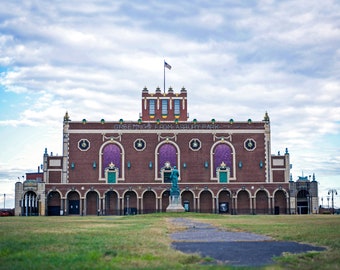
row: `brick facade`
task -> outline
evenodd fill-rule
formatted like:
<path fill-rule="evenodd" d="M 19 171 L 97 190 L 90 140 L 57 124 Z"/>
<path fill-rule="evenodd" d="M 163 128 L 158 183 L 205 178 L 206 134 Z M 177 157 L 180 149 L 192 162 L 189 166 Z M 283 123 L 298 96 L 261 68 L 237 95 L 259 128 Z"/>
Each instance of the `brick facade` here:
<path fill-rule="evenodd" d="M 288 151 L 283 155 L 271 155 L 270 142 L 270 122 L 267 113 L 262 121 L 251 121 L 237 122 L 231 119 L 227 121 L 188 121 L 187 106 L 187 93 L 184 88 L 177 94 L 171 88 L 168 93 L 163 93 L 158 89 L 152 94 L 145 87 L 142 92 L 142 112 L 139 121 L 112 121 L 108 122 L 103 119 L 97 122 L 83 121 L 71 121 L 67 113 L 63 122 L 63 156 L 48 155 L 46 150 L 44 156 L 43 176 L 45 185 L 46 205 L 44 211 L 46 215 L 72 214 L 81 215 L 113 215 L 146 213 L 164 211 L 169 203 L 169 190 L 171 185 L 166 176 L 175 165 L 180 172 L 179 182 L 182 203 L 187 211 L 214 213 L 245 214 L 259 214 L 288 213 L 290 205 L 289 200 L 289 155 Z M 167 100 L 163 105 L 162 100 Z"/>

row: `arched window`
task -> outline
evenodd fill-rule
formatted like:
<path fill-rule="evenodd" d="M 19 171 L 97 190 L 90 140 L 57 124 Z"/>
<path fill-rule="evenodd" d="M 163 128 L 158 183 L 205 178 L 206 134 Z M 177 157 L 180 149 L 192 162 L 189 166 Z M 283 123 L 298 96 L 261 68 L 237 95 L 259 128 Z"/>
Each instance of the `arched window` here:
<path fill-rule="evenodd" d="M 119 170 L 119 177 L 122 177 L 122 173 L 121 158 L 122 158 L 121 151 L 120 147 L 115 144 L 111 143 L 108 143 L 104 148 L 102 154 L 102 178 L 106 177 L 105 176 L 105 169 L 111 165 L 109 164 L 114 164 L 114 167 L 117 167 Z"/>
<path fill-rule="evenodd" d="M 220 143 L 214 148 L 213 157 L 213 176 L 216 177 L 216 170 L 222 163 L 223 162 L 227 165 L 225 166 L 230 168 L 230 176 L 233 177 L 233 159 L 232 150 L 230 146 L 228 144 L 224 143 Z"/>
<path fill-rule="evenodd" d="M 173 167 L 173 166 L 177 166 L 177 153 L 176 148 L 173 144 L 169 143 L 164 143 L 166 144 L 161 145 L 158 152 L 158 169 L 163 168 L 166 162 L 170 162 L 170 166 Z"/>

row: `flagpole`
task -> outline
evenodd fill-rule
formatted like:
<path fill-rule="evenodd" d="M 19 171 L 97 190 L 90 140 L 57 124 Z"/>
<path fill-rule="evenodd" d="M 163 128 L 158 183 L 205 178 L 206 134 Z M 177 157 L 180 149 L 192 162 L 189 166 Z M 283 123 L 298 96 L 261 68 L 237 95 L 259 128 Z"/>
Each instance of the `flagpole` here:
<path fill-rule="evenodd" d="M 165 92 L 165 59 L 163 64 L 164 74 L 164 89 L 163 87 L 164 90 L 164 94 Z"/>

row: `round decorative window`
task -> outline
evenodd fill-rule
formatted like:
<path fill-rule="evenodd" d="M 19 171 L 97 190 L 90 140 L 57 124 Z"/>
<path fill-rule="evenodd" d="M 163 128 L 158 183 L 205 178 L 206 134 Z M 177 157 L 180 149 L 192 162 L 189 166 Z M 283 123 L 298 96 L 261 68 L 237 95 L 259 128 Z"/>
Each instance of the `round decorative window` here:
<path fill-rule="evenodd" d="M 201 147 L 201 141 L 198 139 L 193 139 L 189 142 L 189 146 L 192 151 L 198 151 Z"/>
<path fill-rule="evenodd" d="M 85 139 L 81 139 L 78 143 L 78 148 L 82 151 L 86 151 L 90 148 L 90 144 L 89 140 Z"/>
<path fill-rule="evenodd" d="M 250 138 L 246 139 L 244 142 L 244 146 L 246 150 L 251 151 L 255 150 L 256 146 L 256 141 L 254 139 Z"/>
<path fill-rule="evenodd" d="M 138 151 L 142 151 L 144 150 L 146 146 L 146 142 L 142 139 L 139 139 L 135 140 L 134 144 L 134 148 Z"/>

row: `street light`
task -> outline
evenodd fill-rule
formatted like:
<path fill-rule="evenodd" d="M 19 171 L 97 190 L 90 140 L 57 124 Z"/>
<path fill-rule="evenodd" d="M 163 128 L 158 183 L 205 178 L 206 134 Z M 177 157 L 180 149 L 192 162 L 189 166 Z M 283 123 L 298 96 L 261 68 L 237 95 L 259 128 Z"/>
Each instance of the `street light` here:
<path fill-rule="evenodd" d="M 330 207 L 329 206 L 329 201 L 330 199 L 328 195 L 327 199 L 328 203 L 328 212 Z"/>
<path fill-rule="evenodd" d="M 6 194 L 4 194 L 4 210 L 6 207 L 5 206 Z"/>
<path fill-rule="evenodd" d="M 130 195 L 126 195 L 127 203 L 127 211 L 126 213 L 128 216 L 130 211 L 129 210 L 129 201 Z"/>
<path fill-rule="evenodd" d="M 308 194 L 306 195 L 307 199 L 307 205 L 308 209 L 307 214 L 310 214 L 310 195 Z"/>
<path fill-rule="evenodd" d="M 337 195 L 337 190 L 333 189 L 331 189 L 328 191 L 328 195 L 331 195 L 332 201 L 332 214 L 334 214 L 334 194 Z"/>

